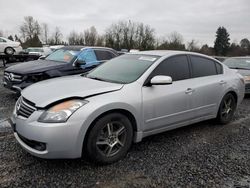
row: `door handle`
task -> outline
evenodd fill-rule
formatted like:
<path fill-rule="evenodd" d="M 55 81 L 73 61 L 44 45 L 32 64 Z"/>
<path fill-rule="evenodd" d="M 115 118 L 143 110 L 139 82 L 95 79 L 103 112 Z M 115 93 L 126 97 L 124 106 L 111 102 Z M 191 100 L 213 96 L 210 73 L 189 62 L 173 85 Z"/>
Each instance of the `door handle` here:
<path fill-rule="evenodd" d="M 194 90 L 192 88 L 188 88 L 185 92 L 187 94 L 191 94 Z"/>
<path fill-rule="evenodd" d="M 222 80 L 218 83 L 221 85 L 227 84 L 226 83 L 226 81 Z"/>

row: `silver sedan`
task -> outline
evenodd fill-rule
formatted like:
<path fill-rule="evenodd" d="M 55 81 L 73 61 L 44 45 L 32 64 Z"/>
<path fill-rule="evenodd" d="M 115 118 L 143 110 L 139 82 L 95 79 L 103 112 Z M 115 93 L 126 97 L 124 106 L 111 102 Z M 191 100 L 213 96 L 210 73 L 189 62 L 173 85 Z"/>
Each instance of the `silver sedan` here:
<path fill-rule="evenodd" d="M 146 51 L 126 54 L 118 57 L 107 62 L 87 74 L 54 79 L 40 82 L 25 89 L 16 104 L 11 121 L 15 137 L 22 147 L 33 155 L 43 158 L 78 158 L 85 154 L 91 160 L 100 163 L 112 163 L 125 156 L 133 142 L 140 142 L 144 137 L 191 124 L 210 119 L 215 119 L 222 124 L 226 124 L 230 122 L 238 106 L 243 99 L 245 90 L 243 77 L 239 74 L 212 58 L 197 53 L 174 51 Z"/>

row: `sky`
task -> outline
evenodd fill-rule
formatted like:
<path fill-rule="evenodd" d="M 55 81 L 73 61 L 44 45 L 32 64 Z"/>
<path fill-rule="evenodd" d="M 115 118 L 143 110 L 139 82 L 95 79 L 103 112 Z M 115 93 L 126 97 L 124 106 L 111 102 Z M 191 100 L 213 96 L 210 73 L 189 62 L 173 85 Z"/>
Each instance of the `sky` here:
<path fill-rule="evenodd" d="M 156 36 L 160 38 L 166 38 L 171 32 L 175 31 L 181 34 L 186 42 L 190 41 L 194 39 L 198 41 L 200 45 L 206 43 L 212 46 L 215 39 L 215 32 L 219 26 L 224 26 L 230 34 L 231 42 L 240 42 L 241 39 L 246 38 L 250 39 L 250 0 L 122 0 L 38 0 L 12 0 L 8 1 L 0 0 L 0 29 L 7 35 L 19 33 L 19 28 L 22 23 L 25 16 L 32 16 L 41 23 L 48 23 L 51 33 L 57 25 L 62 32 L 65 40 L 71 31 L 74 30 L 78 32 L 82 31 L 94 25 L 100 34 L 103 34 L 108 26 L 122 20 L 129 20 L 137 22 L 142 22 L 149 25 L 155 29 Z"/>

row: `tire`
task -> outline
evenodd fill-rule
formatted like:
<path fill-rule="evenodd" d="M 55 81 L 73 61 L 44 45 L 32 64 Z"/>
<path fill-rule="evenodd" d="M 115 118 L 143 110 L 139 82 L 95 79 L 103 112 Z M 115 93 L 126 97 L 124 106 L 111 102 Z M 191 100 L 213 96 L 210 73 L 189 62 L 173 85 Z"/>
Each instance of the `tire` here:
<path fill-rule="evenodd" d="M 6 55 L 13 55 L 15 51 L 12 47 L 8 47 L 4 49 L 6 50 L 4 51 Z"/>
<path fill-rule="evenodd" d="M 217 116 L 217 119 L 218 123 L 223 124 L 227 124 L 231 121 L 233 117 L 237 106 L 235 97 L 230 93 L 227 93 L 223 98 L 221 102 Z"/>
<path fill-rule="evenodd" d="M 86 148 L 87 154 L 89 159 L 94 162 L 100 164 L 109 164 L 117 161 L 123 158 L 127 153 L 132 143 L 133 135 L 133 130 L 132 125 L 130 121 L 127 117 L 122 114 L 118 113 L 112 113 L 102 117 L 96 121 L 93 127 L 90 131 L 87 137 L 86 144 Z"/>

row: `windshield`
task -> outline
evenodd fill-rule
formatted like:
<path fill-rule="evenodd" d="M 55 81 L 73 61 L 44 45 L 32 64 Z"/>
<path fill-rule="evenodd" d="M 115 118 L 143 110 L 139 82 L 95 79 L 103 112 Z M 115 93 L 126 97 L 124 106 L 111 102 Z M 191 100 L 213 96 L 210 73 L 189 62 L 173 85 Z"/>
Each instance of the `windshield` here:
<path fill-rule="evenodd" d="M 250 71 L 250 58 L 228 58 L 230 59 L 226 59 L 223 63 L 229 67 L 229 68 L 244 69 L 249 69 Z"/>
<path fill-rule="evenodd" d="M 140 55 L 130 54 L 125 54 L 127 55 L 120 56 L 109 61 L 108 61 L 97 68 L 95 69 L 86 76 L 89 78 L 96 79 L 110 82 L 121 83 L 130 83 L 136 80 L 159 58 L 159 56 Z"/>
<path fill-rule="evenodd" d="M 60 49 L 58 50 L 57 50 L 51 54 L 47 57 L 45 59 L 47 60 L 56 61 L 64 63 L 69 63 L 74 59 L 76 58 L 79 53 L 79 51 L 76 51 L 64 49 Z"/>

